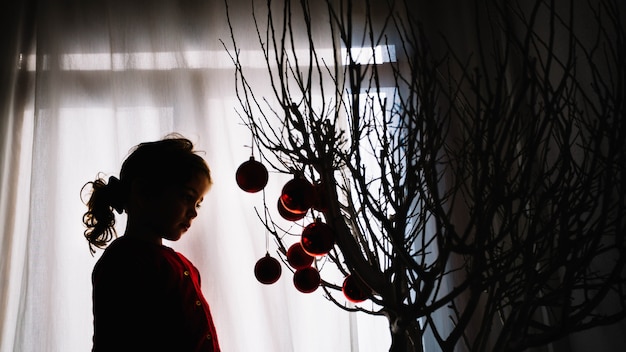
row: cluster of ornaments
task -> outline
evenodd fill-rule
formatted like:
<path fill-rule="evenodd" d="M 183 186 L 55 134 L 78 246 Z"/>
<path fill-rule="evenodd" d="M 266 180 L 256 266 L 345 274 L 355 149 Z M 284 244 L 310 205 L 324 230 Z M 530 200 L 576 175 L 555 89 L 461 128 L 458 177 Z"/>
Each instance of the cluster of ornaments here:
<path fill-rule="evenodd" d="M 331 227 L 323 222 L 321 218 L 317 218 L 303 229 L 300 241 L 290 246 L 286 254 L 287 262 L 294 270 L 293 283 L 297 290 L 304 293 L 314 292 L 321 285 L 321 278 L 319 272 L 313 265 L 316 257 L 322 257 L 331 251 L 335 243 L 335 236 Z M 314 185 L 304 178 L 296 176 L 284 185 L 277 202 L 277 207 L 279 215 L 289 221 L 297 221 L 303 219 L 311 208 L 322 213 L 327 211 L 327 204 L 322 186 L 318 184 Z M 251 156 L 249 160 L 240 165 L 236 172 L 236 182 L 243 191 L 250 193 L 260 192 L 266 185 L 268 181 L 268 172 L 264 165 Z M 264 257 L 258 260 L 254 269 L 254 274 L 258 281 L 264 284 L 273 284 L 279 279 L 282 273 L 280 262 L 267 253 Z M 367 299 L 368 294 L 360 280 L 354 275 L 349 275 L 344 280 L 342 291 L 348 300 L 355 303 L 361 302 Z"/>

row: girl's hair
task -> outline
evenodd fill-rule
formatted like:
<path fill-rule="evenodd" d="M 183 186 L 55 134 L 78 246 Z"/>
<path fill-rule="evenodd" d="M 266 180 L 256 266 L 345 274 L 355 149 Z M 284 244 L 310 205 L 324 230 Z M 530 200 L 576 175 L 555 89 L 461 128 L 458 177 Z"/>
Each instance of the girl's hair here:
<path fill-rule="evenodd" d="M 132 182 L 138 179 L 149 189 L 159 190 L 165 185 L 182 185 L 188 182 L 194 175 L 201 174 L 206 175 L 210 186 L 212 182 L 210 170 L 204 159 L 195 152 L 191 141 L 177 134 L 172 134 L 159 141 L 142 143 L 132 149 L 130 154 L 122 165 L 119 179 L 112 176 L 107 182 L 99 176 L 95 181 L 87 182 L 83 187 L 91 186 L 91 192 L 86 203 L 88 210 L 83 216 L 83 222 L 87 228 L 83 233 L 89 243 L 90 251 L 95 254 L 95 248 L 104 248 L 116 235 L 114 210 L 120 214 L 127 208 Z"/>

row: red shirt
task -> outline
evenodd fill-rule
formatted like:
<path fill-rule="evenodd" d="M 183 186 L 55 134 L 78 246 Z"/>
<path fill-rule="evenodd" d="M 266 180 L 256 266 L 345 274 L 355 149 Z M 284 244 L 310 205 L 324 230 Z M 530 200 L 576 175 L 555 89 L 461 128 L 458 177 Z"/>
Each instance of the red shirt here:
<path fill-rule="evenodd" d="M 164 351 L 181 352 L 220 351 L 215 328 L 212 320 L 209 306 L 201 292 L 199 272 L 187 258 L 168 247 L 149 243 L 122 236 L 111 243 L 95 266 L 92 274 L 94 327 L 93 352 L 114 351 Z"/>

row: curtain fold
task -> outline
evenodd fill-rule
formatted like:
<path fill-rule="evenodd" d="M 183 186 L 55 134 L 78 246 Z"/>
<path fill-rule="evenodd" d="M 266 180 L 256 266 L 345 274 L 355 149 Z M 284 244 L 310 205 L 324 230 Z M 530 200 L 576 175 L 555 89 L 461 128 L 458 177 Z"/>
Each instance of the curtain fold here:
<path fill-rule="evenodd" d="M 24 113 L 31 105 L 28 95 L 32 87 L 32 80 L 19 69 L 23 64 L 23 53 L 32 46 L 34 31 L 34 13 L 35 3 L 31 1 L 3 3 L 0 39 L 4 51 L 0 58 L 0 124 L 0 351 L 11 350 L 17 330 L 17 322 L 20 318 L 20 289 L 23 285 L 24 267 L 24 255 L 26 251 L 26 236 L 28 224 L 28 212 L 15 212 L 14 209 L 28 207 L 32 137 L 32 116 Z"/>

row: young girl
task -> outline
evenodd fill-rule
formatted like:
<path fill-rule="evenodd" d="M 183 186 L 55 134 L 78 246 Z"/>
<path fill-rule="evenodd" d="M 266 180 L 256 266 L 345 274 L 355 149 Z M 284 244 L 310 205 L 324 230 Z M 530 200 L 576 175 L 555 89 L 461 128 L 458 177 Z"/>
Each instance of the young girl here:
<path fill-rule="evenodd" d="M 142 143 L 136 147 L 122 165 L 119 179 L 110 176 L 108 183 L 101 179 L 87 183 L 92 189 L 83 221 L 87 227 L 85 234 L 93 254 L 95 248 L 104 248 L 112 240 L 95 266 L 92 274 L 94 327 L 93 352 L 107 351 L 220 351 L 217 336 L 208 305 L 201 292 L 199 272 L 187 258 L 162 244 L 162 239 L 176 241 L 188 230 L 197 214 L 198 208 L 211 184 L 210 170 L 204 160 L 193 151 L 193 143 L 175 134 L 157 142 Z M 124 235 L 116 239 L 114 211 L 127 213 L 127 223 Z"/>

